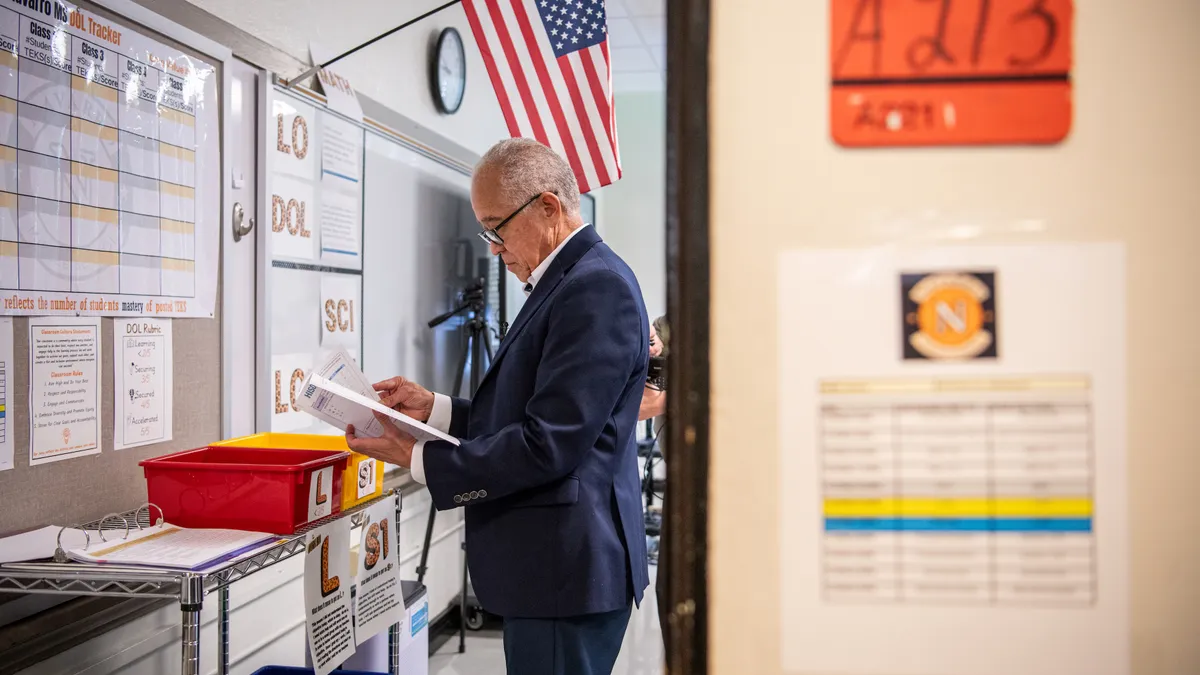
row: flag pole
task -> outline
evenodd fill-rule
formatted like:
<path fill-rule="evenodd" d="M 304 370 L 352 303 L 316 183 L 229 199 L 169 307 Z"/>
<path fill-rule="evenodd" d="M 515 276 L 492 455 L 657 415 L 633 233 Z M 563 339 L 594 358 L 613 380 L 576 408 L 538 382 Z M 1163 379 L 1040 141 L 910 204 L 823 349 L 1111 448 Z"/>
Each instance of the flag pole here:
<path fill-rule="evenodd" d="M 315 65 L 304 72 L 300 76 L 288 80 L 285 88 L 290 89 L 295 83 L 305 81 L 318 71 L 331 65 L 336 62 L 397 32 L 452 6 L 459 4 L 462 0 L 450 0 L 450 1 L 369 40 L 343 53 L 328 61 Z"/>

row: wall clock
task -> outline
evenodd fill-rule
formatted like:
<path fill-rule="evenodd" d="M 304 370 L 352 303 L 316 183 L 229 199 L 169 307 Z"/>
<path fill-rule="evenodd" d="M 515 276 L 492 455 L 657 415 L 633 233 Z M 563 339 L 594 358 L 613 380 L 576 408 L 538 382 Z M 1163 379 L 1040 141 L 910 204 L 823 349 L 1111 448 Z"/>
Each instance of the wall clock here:
<path fill-rule="evenodd" d="M 456 29 L 450 27 L 443 29 L 438 37 L 431 62 L 431 82 L 435 104 L 442 114 L 454 114 L 460 108 L 465 92 L 466 66 L 464 45 L 461 37 Z"/>

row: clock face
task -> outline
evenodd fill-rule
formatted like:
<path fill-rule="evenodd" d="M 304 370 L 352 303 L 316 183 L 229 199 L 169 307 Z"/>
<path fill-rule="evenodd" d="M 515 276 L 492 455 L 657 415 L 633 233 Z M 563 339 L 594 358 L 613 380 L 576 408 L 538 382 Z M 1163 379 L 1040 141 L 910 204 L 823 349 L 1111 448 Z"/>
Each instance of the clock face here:
<path fill-rule="evenodd" d="M 448 114 L 456 112 L 461 105 L 465 90 L 466 67 L 464 46 L 460 35 L 454 28 L 447 28 L 442 32 L 437 44 L 433 81 L 435 98 L 441 111 Z"/>

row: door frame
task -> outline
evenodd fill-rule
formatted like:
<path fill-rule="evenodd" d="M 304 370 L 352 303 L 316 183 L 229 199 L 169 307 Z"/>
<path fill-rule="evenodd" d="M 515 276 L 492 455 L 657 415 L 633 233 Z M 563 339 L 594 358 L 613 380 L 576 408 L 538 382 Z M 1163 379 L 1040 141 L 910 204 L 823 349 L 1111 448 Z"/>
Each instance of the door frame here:
<path fill-rule="evenodd" d="M 659 574 L 667 574 L 667 604 L 659 610 L 668 612 L 669 634 L 664 637 L 672 673 L 702 675 L 708 672 L 708 551 L 710 358 L 709 130 L 708 119 L 710 0 L 667 0 L 666 172 L 667 300 L 672 337 L 668 373 L 668 488 L 672 492 L 666 531 L 669 541 L 668 555 L 659 561 Z"/>

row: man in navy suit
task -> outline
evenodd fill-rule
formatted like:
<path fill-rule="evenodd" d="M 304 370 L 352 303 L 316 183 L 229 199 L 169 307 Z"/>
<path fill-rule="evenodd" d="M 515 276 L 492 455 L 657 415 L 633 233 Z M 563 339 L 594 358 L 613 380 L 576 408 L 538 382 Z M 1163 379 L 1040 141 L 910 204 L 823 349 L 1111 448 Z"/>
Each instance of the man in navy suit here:
<path fill-rule="evenodd" d="M 465 507 L 467 558 L 476 595 L 487 610 L 504 618 L 504 643 L 508 672 L 515 675 L 591 675 L 611 673 L 635 602 L 640 602 L 648 581 L 644 522 L 634 433 L 648 365 L 649 327 L 639 285 L 631 270 L 580 217 L 578 184 L 569 165 L 552 150 L 530 139 L 512 139 L 497 144 L 482 158 L 472 178 L 471 201 L 485 241 L 524 286 L 528 299 L 502 342 L 473 400 L 450 399 L 398 376 L 376 385 L 384 404 L 461 439 L 460 445 L 437 441 L 419 443 L 390 423 L 381 439 L 357 438 L 352 428 L 346 431 L 351 449 L 406 467 L 428 488 L 438 510 Z"/>

